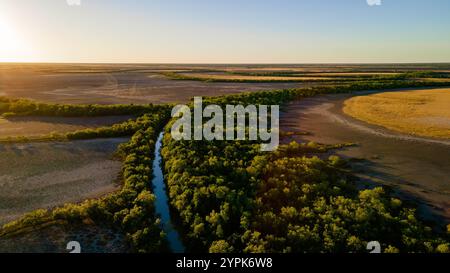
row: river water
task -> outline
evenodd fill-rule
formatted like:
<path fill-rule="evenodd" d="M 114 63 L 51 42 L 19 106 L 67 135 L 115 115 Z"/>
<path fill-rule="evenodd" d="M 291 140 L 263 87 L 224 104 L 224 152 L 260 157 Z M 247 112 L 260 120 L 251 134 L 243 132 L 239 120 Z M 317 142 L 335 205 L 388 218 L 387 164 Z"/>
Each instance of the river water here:
<path fill-rule="evenodd" d="M 173 253 L 185 253 L 185 248 L 181 240 L 181 236 L 180 235 L 175 228 L 172 222 L 170 213 L 169 200 L 164 179 L 162 168 L 161 163 L 162 165 L 161 150 L 163 137 L 163 133 L 161 133 L 158 138 L 155 148 L 155 155 L 153 163 L 153 173 L 154 177 L 152 181 L 153 191 L 156 197 L 155 206 L 156 213 L 160 216 L 163 230 L 167 235 L 168 242 Z"/>

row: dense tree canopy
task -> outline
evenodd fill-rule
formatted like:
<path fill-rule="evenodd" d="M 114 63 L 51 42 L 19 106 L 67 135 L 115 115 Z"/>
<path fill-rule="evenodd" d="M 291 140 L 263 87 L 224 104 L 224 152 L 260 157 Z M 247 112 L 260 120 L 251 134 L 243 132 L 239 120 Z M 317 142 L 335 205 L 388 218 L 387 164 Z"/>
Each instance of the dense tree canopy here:
<path fill-rule="evenodd" d="M 385 252 L 439 252 L 449 245 L 445 240 L 433 234 L 432 230 L 418 220 L 414 209 L 403 206 L 402 201 L 393 197 L 380 187 L 372 189 L 357 190 L 353 178 L 342 169 L 344 162 L 334 155 L 327 160 L 322 160 L 317 157 L 307 157 L 296 155 L 281 157 L 272 161 L 264 168 L 263 177 L 256 199 L 257 204 L 250 225 L 243 238 L 246 243 L 244 252 L 364 252 L 369 241 L 380 241 Z"/>

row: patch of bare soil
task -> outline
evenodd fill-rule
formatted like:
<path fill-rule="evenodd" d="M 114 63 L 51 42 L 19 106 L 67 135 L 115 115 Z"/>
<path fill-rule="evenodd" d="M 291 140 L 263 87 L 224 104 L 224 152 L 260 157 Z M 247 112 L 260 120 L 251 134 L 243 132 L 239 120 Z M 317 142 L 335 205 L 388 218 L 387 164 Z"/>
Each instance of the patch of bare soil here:
<path fill-rule="evenodd" d="M 26 213 L 40 208 L 50 208 L 68 203 L 75 203 L 91 198 L 96 198 L 119 189 L 118 178 L 122 164 L 112 159 L 112 155 L 119 144 L 127 139 L 106 139 L 104 140 L 77 141 L 64 143 L 36 143 L 0 145 L 0 225 L 17 219 Z"/>

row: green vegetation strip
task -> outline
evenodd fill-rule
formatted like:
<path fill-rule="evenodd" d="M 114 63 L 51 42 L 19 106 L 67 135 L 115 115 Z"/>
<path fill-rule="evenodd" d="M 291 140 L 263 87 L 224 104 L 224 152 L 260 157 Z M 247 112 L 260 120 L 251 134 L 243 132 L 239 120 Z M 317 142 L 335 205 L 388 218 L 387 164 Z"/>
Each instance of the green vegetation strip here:
<path fill-rule="evenodd" d="M 32 116 L 65 117 L 87 117 L 110 116 L 120 116 L 129 115 L 138 116 L 150 112 L 157 111 L 161 109 L 167 108 L 167 106 L 155 105 L 150 104 L 146 105 L 123 105 L 119 104 L 115 105 L 74 105 L 41 103 L 26 99 L 15 99 L 0 96 L 0 114 L 5 118 L 17 116 Z"/>
<path fill-rule="evenodd" d="M 367 79 L 378 80 L 403 80 L 419 78 L 450 78 L 450 73 L 437 72 L 431 71 L 405 72 L 401 73 L 391 72 L 341 72 L 343 73 L 335 72 L 306 72 L 292 71 L 270 72 L 242 72 L 237 71 L 233 72 L 226 72 L 232 75 L 255 76 L 288 77 L 322 77 L 343 78 L 361 80 Z M 384 73 L 390 73 L 388 74 L 382 74 Z M 370 73 L 369 75 L 366 73 Z"/>
<path fill-rule="evenodd" d="M 448 73 L 444 73 L 429 71 L 423 71 L 419 72 L 408 72 L 389 75 L 342 75 L 336 73 L 332 75 L 320 76 L 320 73 L 283 72 L 225 72 L 225 74 L 256 77 L 275 77 L 271 79 L 256 79 L 223 78 L 219 77 L 215 78 L 213 74 L 208 77 L 202 77 L 174 72 L 163 72 L 161 74 L 171 79 L 176 80 L 198 81 L 209 82 L 219 82 L 242 83 L 272 83 L 301 82 L 344 83 L 355 82 L 363 80 L 368 81 L 402 81 L 427 78 L 448 79 L 450 78 Z M 276 79 L 276 77 L 291 77 L 294 79 Z M 311 77 L 317 78 L 312 80 Z M 300 77 L 306 77 L 303 79 Z"/>
<path fill-rule="evenodd" d="M 306 79 L 308 78 L 302 79 L 275 79 L 277 78 L 269 79 L 248 79 L 242 78 L 244 79 L 234 78 L 214 78 L 214 76 L 209 77 L 205 77 L 191 76 L 174 72 L 165 72 L 161 74 L 173 80 L 197 81 L 208 82 L 217 82 L 240 83 L 277 83 L 300 82 L 330 82 L 351 81 L 348 79 Z M 272 76 L 270 75 L 263 75 L 266 76 Z M 248 77 L 252 75 L 247 75 Z M 258 76 L 263 76 L 262 74 Z M 247 76 L 243 75 L 241 76 Z"/>

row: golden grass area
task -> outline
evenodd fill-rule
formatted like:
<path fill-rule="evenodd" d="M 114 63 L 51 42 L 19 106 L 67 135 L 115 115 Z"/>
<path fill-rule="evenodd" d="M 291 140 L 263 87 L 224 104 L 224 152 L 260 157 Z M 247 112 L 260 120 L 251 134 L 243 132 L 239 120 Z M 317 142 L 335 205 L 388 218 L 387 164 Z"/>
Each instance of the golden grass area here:
<path fill-rule="evenodd" d="M 420 90 L 382 93 L 371 95 L 354 97 L 346 101 L 345 100 L 343 112 L 355 118 L 375 125 L 379 125 L 392 130 L 415 135 L 429 137 L 446 138 L 450 138 L 450 89 L 433 89 L 431 90 Z"/>

